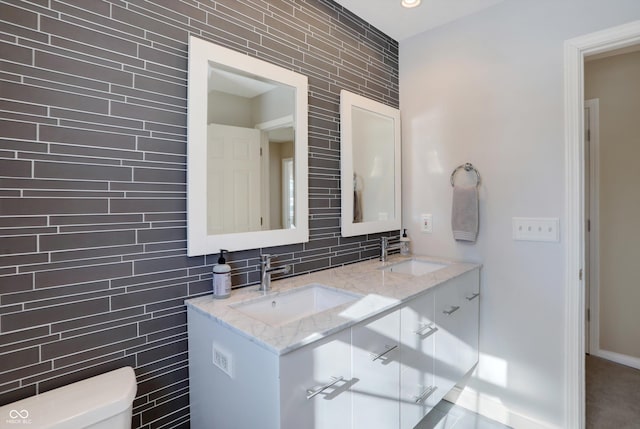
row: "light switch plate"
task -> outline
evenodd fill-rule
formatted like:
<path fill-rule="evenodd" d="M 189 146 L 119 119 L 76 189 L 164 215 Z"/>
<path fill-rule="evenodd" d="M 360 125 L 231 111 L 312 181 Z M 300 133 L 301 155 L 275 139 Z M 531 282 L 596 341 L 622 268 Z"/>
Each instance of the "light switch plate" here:
<path fill-rule="evenodd" d="M 512 233 L 514 240 L 527 241 L 560 242 L 559 227 L 559 218 L 535 218 L 513 217 L 512 220 Z"/>

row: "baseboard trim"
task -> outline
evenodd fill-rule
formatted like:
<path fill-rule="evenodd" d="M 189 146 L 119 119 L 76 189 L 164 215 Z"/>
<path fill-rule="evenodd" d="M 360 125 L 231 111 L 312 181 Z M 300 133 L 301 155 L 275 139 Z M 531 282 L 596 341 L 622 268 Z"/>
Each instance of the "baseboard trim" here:
<path fill-rule="evenodd" d="M 640 359 L 635 357 L 622 354 L 605 350 L 599 349 L 589 354 L 605 359 L 606 359 L 619 364 L 631 367 L 636 369 L 640 369 Z"/>
<path fill-rule="evenodd" d="M 498 400 L 494 398 L 475 391 L 467 387 L 463 389 L 456 386 L 443 399 L 488 418 L 509 426 L 515 429 L 560 429 L 560 427 L 541 422 L 513 411 L 508 408 Z"/>

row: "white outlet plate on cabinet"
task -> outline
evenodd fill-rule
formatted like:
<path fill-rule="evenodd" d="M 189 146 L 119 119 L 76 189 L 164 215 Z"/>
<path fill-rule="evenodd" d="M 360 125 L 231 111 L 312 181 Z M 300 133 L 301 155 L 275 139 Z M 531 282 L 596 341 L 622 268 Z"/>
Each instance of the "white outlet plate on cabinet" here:
<path fill-rule="evenodd" d="M 234 378 L 233 369 L 233 359 L 232 354 L 225 350 L 215 343 L 212 343 L 212 360 L 213 364 L 229 376 L 229 377 Z"/>
<path fill-rule="evenodd" d="M 513 217 L 512 222 L 513 239 L 523 241 L 560 242 L 559 227 L 559 218 L 535 218 Z"/>

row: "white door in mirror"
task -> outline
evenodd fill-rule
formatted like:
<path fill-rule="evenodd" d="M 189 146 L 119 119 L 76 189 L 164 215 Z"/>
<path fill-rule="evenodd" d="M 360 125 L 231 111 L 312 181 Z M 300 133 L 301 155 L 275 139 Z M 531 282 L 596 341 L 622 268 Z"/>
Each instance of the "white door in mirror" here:
<path fill-rule="evenodd" d="M 209 235 L 227 233 L 256 231 L 261 229 L 260 169 L 260 131 L 255 129 L 215 124 L 209 124 L 207 138 L 207 231 Z"/>

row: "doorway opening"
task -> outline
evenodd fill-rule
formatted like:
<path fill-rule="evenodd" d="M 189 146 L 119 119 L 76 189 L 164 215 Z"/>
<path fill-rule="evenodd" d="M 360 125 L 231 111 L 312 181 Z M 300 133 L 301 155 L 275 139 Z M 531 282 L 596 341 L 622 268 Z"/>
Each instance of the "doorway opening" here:
<path fill-rule="evenodd" d="M 585 186 L 584 77 L 584 67 L 585 57 L 621 49 L 640 44 L 640 20 L 631 23 L 565 41 L 565 159 L 566 163 L 565 204 L 566 222 L 565 287 L 566 309 L 565 329 L 566 337 L 566 381 L 566 407 L 565 426 L 580 429 L 585 428 L 585 301 L 586 297 L 585 288 L 586 247 Z"/>
<path fill-rule="evenodd" d="M 587 429 L 607 427 L 634 427 L 640 419 L 640 410 L 636 405 L 640 397 L 636 392 L 640 381 L 640 317 L 636 306 L 640 299 L 640 291 L 637 287 L 637 256 L 636 243 L 640 241 L 640 231 L 635 224 L 640 216 L 640 195 L 637 191 L 640 179 L 636 161 L 640 155 L 640 129 L 637 125 L 640 111 L 640 44 L 627 48 L 585 57 L 584 86 L 585 104 L 584 131 L 585 175 L 585 303 L 586 307 L 585 346 L 585 425 Z"/>
<path fill-rule="evenodd" d="M 640 44 L 622 49 L 585 57 L 585 150 L 585 303 L 586 307 L 585 348 L 589 354 L 640 370 L 640 316 L 636 305 L 640 300 L 640 291 L 637 287 L 637 256 L 636 243 L 640 241 L 640 231 L 635 224 L 640 216 L 640 195 L 636 192 L 640 182 L 640 172 L 637 168 L 637 160 L 640 156 L 640 131 L 637 127 L 640 109 Z"/>

